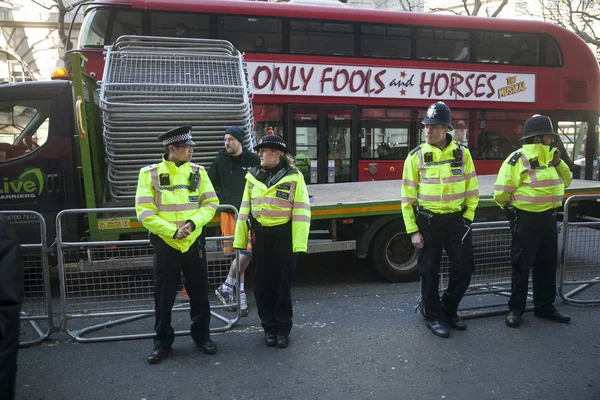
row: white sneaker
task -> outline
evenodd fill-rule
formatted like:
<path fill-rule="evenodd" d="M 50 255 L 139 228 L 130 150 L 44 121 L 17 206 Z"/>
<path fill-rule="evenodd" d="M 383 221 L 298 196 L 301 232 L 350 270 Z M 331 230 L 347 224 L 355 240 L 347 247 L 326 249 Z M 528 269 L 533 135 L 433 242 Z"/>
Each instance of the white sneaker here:
<path fill-rule="evenodd" d="M 220 301 L 221 301 L 223 305 L 229 305 L 235 303 L 233 292 L 229 292 L 225 290 L 223 290 L 221 286 L 215 290 L 215 294 Z"/>
<path fill-rule="evenodd" d="M 243 317 L 244 317 L 248 316 L 249 312 L 248 310 L 247 299 L 245 292 L 240 292 L 240 316 Z"/>

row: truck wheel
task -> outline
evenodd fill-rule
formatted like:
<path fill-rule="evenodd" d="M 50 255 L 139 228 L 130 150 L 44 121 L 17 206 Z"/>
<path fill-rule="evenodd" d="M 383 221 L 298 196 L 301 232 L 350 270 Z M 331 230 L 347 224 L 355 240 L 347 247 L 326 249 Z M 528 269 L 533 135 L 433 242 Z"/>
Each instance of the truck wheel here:
<path fill-rule="evenodd" d="M 375 237 L 372 247 L 371 259 L 379 274 L 387 280 L 394 282 L 403 282 L 415 280 L 419 277 L 417 263 L 417 257 L 416 250 L 412 245 L 409 235 L 404 232 L 400 231 L 401 227 L 398 222 L 392 222 L 384 227 Z"/>

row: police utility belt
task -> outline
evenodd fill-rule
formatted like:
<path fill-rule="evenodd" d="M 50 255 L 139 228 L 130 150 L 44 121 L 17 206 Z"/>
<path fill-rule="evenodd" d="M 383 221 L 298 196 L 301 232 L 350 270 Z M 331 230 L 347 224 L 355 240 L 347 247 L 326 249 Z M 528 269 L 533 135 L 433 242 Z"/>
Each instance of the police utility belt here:
<path fill-rule="evenodd" d="M 425 218 L 431 221 L 431 220 L 447 218 L 451 217 L 460 216 L 464 213 L 464 209 L 459 211 L 454 212 L 445 214 L 434 213 L 431 211 L 419 206 L 416 206 L 415 213 L 417 217 Z"/>
<path fill-rule="evenodd" d="M 262 225 L 254 218 L 251 213 L 248 218 L 250 223 L 250 229 L 254 231 L 265 232 L 282 232 L 282 233 L 291 231 L 292 223 L 291 219 L 286 223 L 274 226 L 266 227 Z"/>

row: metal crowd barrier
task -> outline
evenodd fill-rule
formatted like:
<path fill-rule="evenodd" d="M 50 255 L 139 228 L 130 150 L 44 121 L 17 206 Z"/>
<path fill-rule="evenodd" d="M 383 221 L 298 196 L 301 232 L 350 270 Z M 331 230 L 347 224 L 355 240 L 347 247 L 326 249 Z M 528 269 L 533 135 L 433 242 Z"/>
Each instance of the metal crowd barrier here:
<path fill-rule="evenodd" d="M 561 270 L 558 286 L 558 294 L 566 303 L 574 305 L 591 305 L 600 303 L 600 294 L 596 291 L 586 298 L 577 300 L 576 296 L 600 283 L 600 220 L 592 217 L 591 221 L 577 222 L 568 222 L 572 219 L 581 219 L 579 215 L 574 215 L 570 208 L 573 203 L 584 201 L 596 202 L 595 209 L 600 209 L 600 195 L 576 195 L 568 198 L 564 205 L 564 231 L 562 239 Z M 578 287 L 567 292 L 565 287 L 574 285 Z"/>
<path fill-rule="evenodd" d="M 135 216 L 135 207 L 121 208 L 72 209 L 61 211 L 56 218 L 56 238 L 60 279 L 62 318 L 62 330 L 79 342 L 95 342 L 151 338 L 155 336 L 154 332 L 146 332 L 152 329 L 154 324 L 145 321 L 143 328 L 134 324 L 127 324 L 138 320 L 154 316 L 153 273 L 153 249 L 148 239 L 87 242 L 66 242 L 63 237 L 62 224 L 66 216 L 96 213 Z M 223 240 L 233 240 L 233 236 L 206 237 L 208 287 L 212 321 L 220 321 L 224 325 L 210 328 L 210 332 L 221 332 L 232 328 L 240 317 L 239 284 L 237 290 L 236 303 L 223 306 L 214 294 L 214 288 L 225 280 L 231 266 L 231 259 L 223 254 Z M 190 326 L 189 317 L 183 321 L 176 319 L 176 314 L 190 310 L 188 298 L 181 283 L 173 309 L 173 324 L 176 330 L 175 336 L 190 335 L 189 329 L 177 330 L 177 325 Z M 93 319 L 93 324 L 72 329 L 68 326 L 73 322 L 79 323 L 84 319 Z M 232 309 L 237 311 L 233 319 L 221 314 L 215 310 Z M 237 210 L 231 206 L 225 205 L 219 207 L 218 211 L 234 212 L 237 219 Z M 236 250 L 237 276 L 239 282 L 239 254 Z M 97 331 L 105 331 L 93 337 L 84 337 Z M 118 332 L 109 335 L 110 329 L 119 327 Z M 138 333 L 141 328 L 144 332 Z"/>
<path fill-rule="evenodd" d="M 20 316 L 21 326 L 19 347 L 27 347 L 38 344 L 47 339 L 54 330 L 53 321 L 50 288 L 49 268 L 47 255 L 48 251 L 46 236 L 46 222 L 42 215 L 38 212 L 26 210 L 16 210 L 14 211 L 0 211 L 14 227 L 29 225 L 33 222 L 39 226 L 39 232 L 38 243 L 24 244 L 20 245 L 23 261 L 24 273 L 23 292 Z M 44 326 L 39 326 L 42 321 Z"/>
<path fill-rule="evenodd" d="M 511 238 L 510 226 L 506 220 L 496 222 L 481 222 L 472 224 L 473 248 L 475 263 L 475 269 L 471 278 L 471 282 L 458 310 L 464 319 L 488 316 L 506 314 L 508 310 L 508 298 L 511 292 L 511 284 L 512 270 L 510 258 Z M 440 291 L 447 287 L 449 278 L 449 259 L 444 250 L 444 253 L 440 268 Z M 531 310 L 530 304 L 533 296 L 528 292 L 528 310 Z M 501 302 L 495 301 L 498 297 L 502 298 Z"/>

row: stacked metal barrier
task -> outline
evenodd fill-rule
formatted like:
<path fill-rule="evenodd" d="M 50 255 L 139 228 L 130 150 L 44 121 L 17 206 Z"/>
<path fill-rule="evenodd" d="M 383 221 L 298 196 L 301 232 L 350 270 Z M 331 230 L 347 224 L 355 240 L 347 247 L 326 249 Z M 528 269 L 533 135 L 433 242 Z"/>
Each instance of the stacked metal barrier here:
<path fill-rule="evenodd" d="M 240 126 L 246 134 L 245 145 L 252 149 L 253 141 L 251 131 L 253 121 L 249 86 L 242 56 L 228 41 L 199 39 L 122 36 L 113 45 L 106 48 L 105 72 L 100 94 L 100 106 L 103 112 L 104 138 L 108 171 L 109 194 L 113 201 L 134 199 L 139 169 L 159 161 L 165 150 L 157 139 L 159 134 L 181 125 L 192 125 L 193 140 L 197 143 L 192 161 L 207 167 L 212 161 L 219 150 L 223 148 L 223 131 L 230 126 Z"/>

